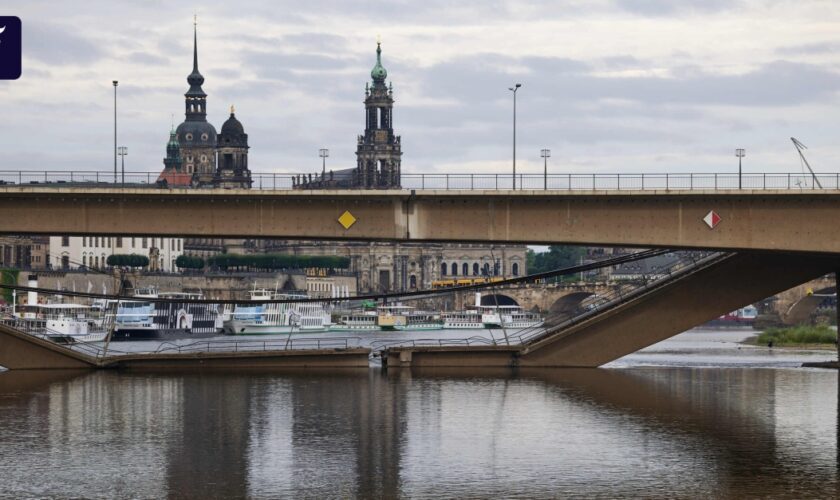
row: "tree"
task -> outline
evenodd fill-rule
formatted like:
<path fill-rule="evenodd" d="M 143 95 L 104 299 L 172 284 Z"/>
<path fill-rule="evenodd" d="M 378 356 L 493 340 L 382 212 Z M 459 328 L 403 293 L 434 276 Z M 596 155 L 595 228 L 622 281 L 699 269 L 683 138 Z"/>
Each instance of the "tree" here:
<path fill-rule="evenodd" d="M 585 255 L 585 249 L 582 247 L 570 246 L 549 246 L 549 250 L 545 252 L 536 253 L 529 249 L 527 252 L 527 261 L 529 274 L 541 273 L 569 267 L 575 266 L 580 264 L 580 259 Z"/>
<path fill-rule="evenodd" d="M 176 266 L 181 268 L 190 269 L 201 269 L 205 266 L 204 258 L 185 255 L 180 255 L 176 260 Z"/>
<path fill-rule="evenodd" d="M 304 256 L 273 254 L 249 255 L 221 254 L 208 258 L 207 264 L 224 269 L 253 269 L 266 270 L 289 269 L 308 269 L 312 268 L 327 269 L 345 269 L 349 267 L 350 261 L 349 257 L 327 256 Z"/>
<path fill-rule="evenodd" d="M 108 266 L 133 267 L 145 267 L 149 265 L 149 258 L 145 256 L 136 254 L 114 254 L 107 257 L 106 262 Z"/>

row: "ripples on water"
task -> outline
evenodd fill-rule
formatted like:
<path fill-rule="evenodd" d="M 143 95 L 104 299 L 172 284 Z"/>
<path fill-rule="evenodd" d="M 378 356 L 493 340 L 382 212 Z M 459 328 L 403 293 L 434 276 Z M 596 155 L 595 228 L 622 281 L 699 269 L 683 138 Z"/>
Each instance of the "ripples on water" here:
<path fill-rule="evenodd" d="M 412 371 L 350 370 L 339 373 L 220 373 L 155 375 L 131 373 L 0 372 L 0 497 L 102 497 L 294 498 L 405 497 L 417 498 L 490 497 L 544 498 L 577 495 L 612 497 L 835 497 L 837 490 L 838 447 L 837 372 L 816 370 L 765 368 L 634 367 L 590 370 L 528 370 Z"/>

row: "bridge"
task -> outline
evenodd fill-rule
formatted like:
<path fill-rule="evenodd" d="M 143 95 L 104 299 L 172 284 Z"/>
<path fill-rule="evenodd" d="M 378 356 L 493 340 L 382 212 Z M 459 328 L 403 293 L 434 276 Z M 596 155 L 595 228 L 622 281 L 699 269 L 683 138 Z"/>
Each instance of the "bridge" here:
<path fill-rule="evenodd" d="M 576 191 L 510 190 L 341 191 L 157 189 L 93 187 L 0 186 L 0 233 L 15 234 L 125 235 L 282 238 L 331 240 L 430 241 L 557 244 L 840 253 L 840 240 L 836 236 L 836 220 L 840 219 L 840 189 L 694 190 L 637 190 Z"/>
<path fill-rule="evenodd" d="M 822 189 L 814 189 L 817 180 L 795 176 L 750 178 L 745 189 L 731 189 L 732 177 L 696 177 L 688 174 L 682 177 L 591 177 L 592 189 L 580 188 L 572 176 L 560 187 L 546 185 L 544 189 L 469 189 L 473 186 L 454 189 L 448 184 L 460 178 L 445 176 L 447 188 L 361 191 L 307 191 L 286 189 L 218 190 L 41 184 L 0 186 L 0 233 L 19 234 L 122 235 L 291 238 L 295 239 L 527 243 L 710 249 L 726 251 L 629 294 L 622 294 L 607 303 L 583 314 L 572 311 L 584 294 L 560 309 L 571 314 L 539 337 L 521 338 L 516 345 L 454 346 L 390 345 L 381 355 L 386 366 L 596 367 L 744 306 L 840 269 L 840 240 L 836 235 L 836 222 L 840 217 L 840 175 L 820 178 Z M 194 353 L 166 353 L 156 365 L 157 355 L 141 359 L 123 358 L 131 366 L 203 365 L 211 360 Z M 357 365 L 369 350 L 363 348 L 322 361 L 316 350 L 306 353 L 321 362 Z M 244 366 L 264 357 L 280 359 L 288 354 L 280 351 L 244 355 Z M 26 353 L 15 335 L 3 334 L 0 341 Z M 89 366 L 116 366 L 103 358 L 85 359 Z M 212 365 L 225 366 L 227 359 L 213 358 Z"/>

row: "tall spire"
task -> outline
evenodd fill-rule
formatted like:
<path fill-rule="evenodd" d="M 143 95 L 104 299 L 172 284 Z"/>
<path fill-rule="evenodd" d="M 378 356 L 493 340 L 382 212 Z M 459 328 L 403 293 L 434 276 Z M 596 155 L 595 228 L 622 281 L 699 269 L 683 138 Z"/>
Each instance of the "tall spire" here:
<path fill-rule="evenodd" d="M 193 69 L 193 73 L 198 73 L 197 52 L 197 14 L 194 14 L 194 54 Z"/>
<path fill-rule="evenodd" d="M 187 80 L 190 86 L 188 91 L 185 93 L 186 101 L 186 119 L 189 121 L 206 121 L 206 94 L 201 87 L 204 82 L 204 78 L 199 71 L 198 67 L 197 44 L 197 17 L 194 17 L 194 43 L 193 66 L 192 72 L 188 75 Z"/>

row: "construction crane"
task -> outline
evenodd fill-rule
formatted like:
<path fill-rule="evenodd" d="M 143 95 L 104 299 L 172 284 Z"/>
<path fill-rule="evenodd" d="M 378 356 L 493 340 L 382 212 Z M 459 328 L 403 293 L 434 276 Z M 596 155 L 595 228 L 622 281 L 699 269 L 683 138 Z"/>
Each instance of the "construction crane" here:
<path fill-rule="evenodd" d="M 794 145 L 800 157 L 801 161 L 808 169 L 812 176 L 813 181 L 815 185 L 822 189 L 823 187 L 804 155 L 803 150 L 808 148 L 794 137 L 790 138 Z"/>

